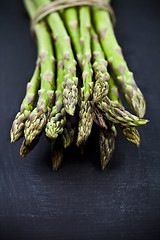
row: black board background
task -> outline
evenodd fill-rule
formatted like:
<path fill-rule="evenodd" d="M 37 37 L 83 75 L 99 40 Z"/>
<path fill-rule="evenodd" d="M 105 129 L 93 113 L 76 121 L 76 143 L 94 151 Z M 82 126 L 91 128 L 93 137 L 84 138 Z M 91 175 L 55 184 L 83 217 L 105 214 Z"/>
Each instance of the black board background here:
<path fill-rule="evenodd" d="M 81 156 L 75 147 L 65 153 L 63 165 L 57 173 L 53 173 L 51 169 L 49 144 L 43 136 L 40 142 L 33 152 L 23 160 L 19 158 L 19 149 L 21 141 L 14 144 L 10 144 L 9 134 L 10 126 L 23 98 L 25 91 L 25 85 L 33 72 L 36 56 L 36 47 L 29 30 L 29 20 L 21 0 L 0 0 L 0 142 L 0 239 L 54 239 L 58 240 L 69 239 L 84 239 L 101 240 L 106 239 L 151 240 L 160 239 L 160 231 L 158 227 L 160 223 L 160 96 L 160 10 L 160 1 L 152 0 L 113 0 L 113 5 L 117 18 L 117 24 L 115 30 L 118 40 L 123 49 L 124 54 L 129 66 L 134 73 L 137 83 L 144 93 L 147 103 L 147 111 L 146 118 L 150 119 L 150 123 L 145 127 L 140 128 L 142 142 L 140 149 L 128 143 L 119 132 L 115 153 L 109 166 L 102 173 L 98 160 L 98 148 L 96 131 L 89 141 L 85 155 Z"/>

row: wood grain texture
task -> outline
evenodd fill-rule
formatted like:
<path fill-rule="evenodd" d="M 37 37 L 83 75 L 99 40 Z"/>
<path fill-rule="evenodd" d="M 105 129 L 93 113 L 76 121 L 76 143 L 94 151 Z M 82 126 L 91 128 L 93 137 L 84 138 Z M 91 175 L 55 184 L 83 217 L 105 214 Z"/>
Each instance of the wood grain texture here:
<path fill-rule="evenodd" d="M 160 2 L 149 0 L 113 0 L 113 5 L 117 17 L 116 34 L 129 66 L 135 74 L 135 78 L 147 101 L 147 112 L 146 116 L 151 122 L 140 129 L 142 143 L 139 149 L 127 142 L 120 133 L 117 141 L 116 150 L 111 162 L 105 171 L 100 171 L 98 143 L 96 131 L 89 140 L 85 155 L 81 156 L 76 149 L 66 151 L 61 169 L 57 173 L 52 173 L 50 158 L 50 146 L 44 136 L 31 154 L 23 160 L 19 158 L 19 150 L 21 141 L 14 144 L 10 144 L 9 134 L 10 126 L 23 98 L 25 91 L 25 86 L 33 71 L 36 58 L 36 46 L 30 34 L 29 27 L 29 20 L 21 1 L 2 0 L 0 10 L 0 21 L 1 27 L 0 48 L 0 111 L 1 115 L 0 122 L 1 133 L 0 142 L 0 239 L 29 239 L 84 240 L 88 239 L 97 240 L 115 239 L 126 240 L 155 240 L 160 238 L 160 232 L 158 227 L 160 223 L 160 129 L 160 105 L 159 70 L 160 48 Z"/>

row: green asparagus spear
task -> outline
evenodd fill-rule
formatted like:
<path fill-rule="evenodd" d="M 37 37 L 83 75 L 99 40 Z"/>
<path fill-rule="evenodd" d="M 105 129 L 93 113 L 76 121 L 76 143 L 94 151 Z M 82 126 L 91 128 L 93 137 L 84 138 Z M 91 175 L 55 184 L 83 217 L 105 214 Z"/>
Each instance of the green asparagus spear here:
<path fill-rule="evenodd" d="M 93 25 L 91 28 L 92 43 L 93 59 L 93 67 L 95 74 L 95 78 L 96 80 L 94 88 L 93 95 L 94 102 L 97 102 L 103 99 L 108 94 L 109 88 L 108 84 L 109 76 L 107 69 L 107 64 L 108 64 L 105 58 L 103 51 L 99 42 L 98 37 L 94 30 Z"/>
<path fill-rule="evenodd" d="M 146 108 L 145 101 L 143 95 L 140 90 L 137 86 L 135 82 L 133 77 L 133 73 L 129 71 L 128 67 L 125 60 L 124 59 L 120 46 L 119 46 L 115 37 L 112 25 L 109 14 L 107 11 L 102 10 L 95 7 L 92 7 L 92 15 L 94 24 L 97 32 L 98 32 L 103 49 L 111 67 L 113 71 L 116 76 L 117 80 L 121 87 L 127 101 L 132 110 L 140 117 L 142 118 L 144 116 Z"/>
<path fill-rule="evenodd" d="M 81 68 L 82 66 L 82 47 L 80 41 L 80 32 L 78 18 L 78 13 L 76 8 L 74 7 L 63 10 L 63 14 L 64 20 L 66 24 L 66 27 L 70 35 L 73 46 L 78 62 Z"/>
<path fill-rule="evenodd" d="M 39 61 L 37 61 L 37 64 L 32 78 L 30 82 L 28 82 L 27 86 L 26 93 L 25 97 L 21 105 L 20 112 L 18 112 L 13 122 L 10 134 L 11 138 L 11 142 L 14 142 L 20 139 L 24 134 L 24 128 L 25 122 L 33 108 L 37 96 L 39 81 Z"/>
<path fill-rule="evenodd" d="M 78 146 L 86 141 L 91 132 L 92 127 L 93 123 L 92 108 L 92 103 L 91 99 L 93 91 L 92 71 L 91 60 L 91 38 L 90 34 L 91 26 L 90 12 L 90 8 L 86 6 L 83 6 L 79 8 L 80 28 L 80 32 L 82 48 L 83 58 L 82 64 L 83 68 L 83 72 L 82 76 L 83 80 L 83 86 L 81 89 L 81 100 L 79 116 L 78 136 L 77 140 L 77 144 Z"/>
<path fill-rule="evenodd" d="M 37 135 L 31 143 L 29 146 L 26 142 L 26 140 L 23 140 L 20 150 L 20 157 L 22 158 L 26 157 L 27 154 L 32 151 L 39 141 L 41 134 Z"/>
<path fill-rule="evenodd" d="M 40 23 L 37 23 L 34 29 L 35 34 L 38 45 L 38 50 L 40 58 L 41 84 L 39 92 L 38 91 L 39 97 L 37 105 L 37 106 L 30 114 L 26 122 L 25 123 L 25 127 L 24 132 L 25 136 L 26 144 L 31 144 L 35 137 L 40 134 L 46 124 L 48 112 L 49 111 L 53 101 L 53 96 L 55 84 L 54 79 L 55 72 L 54 65 L 54 58 L 51 38 L 46 25 L 42 20 Z M 25 4 L 26 8 L 29 13 L 30 17 L 32 18 L 36 10 L 36 7 L 32 0 L 25 0 Z"/>
<path fill-rule="evenodd" d="M 63 95 L 62 97 L 63 91 L 61 90 L 57 87 L 57 89 L 55 93 L 56 97 L 55 100 L 55 104 L 52 108 L 51 113 L 50 112 L 49 116 L 45 131 L 46 131 L 46 136 L 53 139 L 56 139 L 60 133 L 61 134 L 63 131 L 63 127 L 65 126 L 66 120 L 66 113 L 63 104 Z M 59 66 L 58 72 L 61 72 L 60 68 Z M 60 80 L 58 77 L 57 81 L 59 81 Z M 62 73 L 63 75 L 63 70 Z"/>
<path fill-rule="evenodd" d="M 122 132 L 128 141 L 129 141 L 137 145 L 138 147 L 140 144 L 140 136 L 138 130 L 134 127 L 126 126 L 122 126 L 120 123 L 120 127 L 122 131 Z M 118 89 L 113 78 L 114 77 L 110 77 L 108 84 L 109 82 L 109 93 L 108 95 L 111 100 L 116 102 L 122 106 L 123 106 L 121 100 L 119 96 Z"/>
<path fill-rule="evenodd" d="M 116 140 L 117 133 L 116 129 L 114 125 L 110 125 L 112 126 L 108 126 L 108 129 L 103 129 L 99 130 L 99 139 L 100 153 L 100 157 L 102 170 L 104 170 L 104 169 L 108 163 L 111 158 L 113 153 L 115 149 L 115 138 Z"/>
<path fill-rule="evenodd" d="M 126 138 L 127 140 L 137 145 L 138 148 L 140 145 L 140 135 L 138 131 L 135 127 L 125 127 L 121 126 L 121 129 L 123 134 Z"/>
<path fill-rule="evenodd" d="M 106 96 L 97 106 L 99 107 L 101 111 L 103 111 L 106 118 L 112 122 L 120 124 L 123 126 L 130 126 L 135 127 L 139 126 L 144 125 L 148 122 L 148 120 L 142 119 L 132 114 L 127 111 L 118 103 L 114 101 L 112 101 Z"/>
<path fill-rule="evenodd" d="M 55 104 L 52 108 L 46 127 L 45 132 L 46 130 L 46 136 L 52 139 L 56 139 L 60 133 L 61 134 L 63 132 L 63 128 L 66 122 L 66 112 L 64 108 L 63 99 L 63 93 L 64 75 L 64 70 L 63 55 L 59 48 L 58 47 L 57 41 L 55 41 L 55 45 L 57 60 L 57 88 L 55 94 L 56 95 Z"/>

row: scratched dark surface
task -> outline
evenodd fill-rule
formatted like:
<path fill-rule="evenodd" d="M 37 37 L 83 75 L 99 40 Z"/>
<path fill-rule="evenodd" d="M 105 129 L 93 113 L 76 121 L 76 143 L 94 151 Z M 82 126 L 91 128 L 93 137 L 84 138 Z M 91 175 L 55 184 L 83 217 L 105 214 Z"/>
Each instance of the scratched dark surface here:
<path fill-rule="evenodd" d="M 124 54 L 130 67 L 134 72 L 135 77 L 146 98 L 147 104 L 147 112 L 146 116 L 151 122 L 140 130 L 142 142 L 140 149 L 125 140 L 123 136 L 119 134 L 114 155 L 110 164 L 104 172 L 100 171 L 98 146 L 96 133 L 92 136 L 88 144 L 87 151 L 83 157 L 74 147 L 65 153 L 63 164 L 60 170 L 56 173 L 52 173 L 50 159 L 50 146 L 44 136 L 33 152 L 23 160 L 19 157 L 20 141 L 14 144 L 10 144 L 9 134 L 10 126 L 23 98 L 25 91 L 25 86 L 33 71 L 36 58 L 36 46 L 30 34 L 28 18 L 21 1 L 1 1 L 0 8 L 0 130 L 0 223 L 0 240 L 11 239 L 49 239 L 62 240 L 69 239 L 84 240 L 88 239 L 97 240 L 112 239 L 143 240 L 152 240 L 160 239 L 160 201 L 160 86 L 160 8 L 160 2 L 149 0 L 114 0 L 113 5 L 117 17 L 116 34 L 120 44 L 122 45 Z"/>

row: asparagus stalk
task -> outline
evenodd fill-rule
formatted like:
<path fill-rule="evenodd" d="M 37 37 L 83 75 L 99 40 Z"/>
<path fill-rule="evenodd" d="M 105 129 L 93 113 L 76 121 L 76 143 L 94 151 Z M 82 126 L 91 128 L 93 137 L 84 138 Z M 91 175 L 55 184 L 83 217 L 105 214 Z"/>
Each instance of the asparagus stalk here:
<path fill-rule="evenodd" d="M 80 41 L 80 32 L 78 19 L 78 15 L 77 8 L 73 7 L 71 8 L 65 9 L 63 12 L 63 16 L 66 26 L 67 29 L 71 38 L 71 39 L 76 56 L 79 64 L 82 69 L 82 47 Z"/>
<path fill-rule="evenodd" d="M 120 125 L 120 127 L 122 131 L 122 132 L 128 141 L 129 141 L 137 145 L 138 147 L 140 144 L 140 136 L 138 131 L 135 127 L 125 126 L 127 127 Z M 111 100 L 116 102 L 122 106 L 123 106 L 121 100 L 119 96 L 118 89 L 113 78 L 114 77 L 110 77 L 108 84 L 109 82 L 109 93 L 108 95 Z"/>
<path fill-rule="evenodd" d="M 78 92 L 77 87 L 78 81 L 76 77 L 76 64 L 70 44 L 70 40 L 60 17 L 58 13 L 52 13 L 46 18 L 51 28 L 55 44 L 57 60 L 57 77 L 55 105 L 52 107 L 54 88 L 55 88 L 54 77 L 53 50 L 50 35 L 43 20 L 36 25 L 34 30 L 38 44 L 38 53 L 39 59 L 33 77 L 28 85 L 26 95 L 21 107 L 21 111 L 14 121 L 11 133 L 11 140 L 15 141 L 23 135 L 24 121 L 25 123 L 25 139 L 22 144 L 20 151 L 21 158 L 25 157 L 27 153 L 31 151 L 38 142 L 43 129 L 46 123 L 46 134 L 51 143 L 52 162 L 53 170 L 56 171 L 60 166 L 62 161 L 64 148 L 70 146 L 74 139 L 76 130 L 75 123 L 75 117 L 67 116 L 66 112 L 73 116 L 78 98 Z M 115 148 L 115 140 L 117 133 L 114 123 L 118 123 L 127 139 L 138 146 L 140 142 L 140 137 L 138 132 L 134 126 L 144 125 L 147 121 L 131 114 L 125 110 L 119 97 L 118 93 L 118 89 L 113 79 L 109 77 L 107 69 L 107 63 L 97 36 L 93 28 L 91 30 L 90 8 L 85 6 L 79 8 L 80 24 L 80 32 L 79 30 L 77 13 L 76 8 L 71 8 L 63 11 L 64 17 L 68 31 L 71 37 L 77 59 L 82 70 L 83 86 L 81 89 L 81 94 L 79 130 L 77 142 L 78 146 L 86 141 L 91 131 L 93 120 L 101 127 L 99 134 L 100 155 L 102 170 L 106 167 L 112 155 Z M 117 61 L 113 58 L 116 56 L 114 47 L 119 47 L 117 41 L 109 43 L 115 38 L 111 24 L 108 19 L 107 31 L 110 37 L 106 34 L 106 28 L 99 29 L 104 24 L 95 23 L 96 29 L 99 33 L 102 46 L 105 45 L 104 39 L 108 39 L 107 48 L 110 43 L 112 45 L 107 57 L 116 76 L 122 87 L 126 84 L 123 91 L 127 100 L 130 95 L 129 103 L 133 109 L 137 112 L 140 117 L 145 113 L 145 103 L 142 94 L 138 99 L 136 94 L 140 91 L 135 84 L 129 71 L 122 55 Z M 31 18 L 34 14 L 36 8 L 34 4 L 38 7 L 50 1 L 51 0 L 23 0 Z M 91 42 L 93 53 L 93 67 L 96 79 L 95 87 L 93 92 L 92 70 L 91 59 Z M 39 74 L 41 77 L 41 82 L 37 106 L 33 111 L 33 107 L 38 89 L 38 84 Z M 99 11 L 99 16 L 102 17 L 104 11 L 92 7 L 94 23 Z M 97 104 L 92 107 L 92 92 L 93 94 L 93 102 Z M 140 103 L 136 107 L 136 101 Z M 105 115 L 107 121 L 103 120 Z M 105 21 L 110 17 L 106 16 Z M 81 37 L 81 45 L 80 44 L 80 35 Z M 30 103 L 28 99 L 32 99 Z M 57 136 L 62 133 L 60 137 Z"/>
<path fill-rule="evenodd" d="M 116 140 L 117 133 L 116 129 L 114 125 L 110 125 L 112 126 L 108 126 L 108 129 L 99 130 L 99 138 L 100 154 L 100 158 L 102 170 L 104 170 L 104 169 L 108 163 L 111 158 L 113 153 L 115 149 L 115 138 Z"/>
<path fill-rule="evenodd" d="M 18 112 L 13 122 L 12 127 L 10 132 L 11 142 L 14 142 L 20 139 L 24 134 L 24 128 L 25 122 L 33 108 L 37 95 L 39 83 L 39 61 L 38 59 L 34 73 L 30 81 L 27 85 L 25 98 L 24 98 L 22 103 L 21 105 L 20 112 Z"/>
<path fill-rule="evenodd" d="M 23 140 L 20 150 L 20 157 L 22 158 L 26 157 L 27 154 L 32 151 L 39 141 L 41 134 L 40 134 L 38 135 L 37 135 L 31 143 L 29 146 L 26 141 L 27 140 Z"/>
<path fill-rule="evenodd" d="M 94 88 L 93 95 L 94 102 L 97 102 L 103 99 L 108 94 L 109 88 L 108 84 L 109 76 L 107 69 L 107 64 L 108 64 L 105 58 L 103 51 L 99 42 L 98 37 L 94 30 L 93 25 L 91 28 L 92 43 L 93 59 L 93 67 L 95 74 L 95 78 L 96 80 Z"/>
<path fill-rule="evenodd" d="M 26 144 L 31 144 L 35 137 L 40 134 L 46 124 L 48 111 L 49 111 L 53 101 L 53 95 L 54 91 L 53 90 L 55 86 L 54 77 L 55 73 L 54 64 L 54 58 L 51 38 L 46 26 L 46 25 L 43 21 L 40 23 L 36 24 L 35 29 L 34 29 L 38 45 L 38 50 L 40 58 L 41 80 L 41 84 L 39 92 L 38 90 L 39 97 L 38 101 L 37 106 L 30 114 L 26 122 L 25 123 L 25 127 L 24 132 L 25 136 Z M 25 2 L 26 8 L 29 13 L 29 14 L 31 18 L 36 10 L 36 8 L 32 0 L 25 0 Z"/>
<path fill-rule="evenodd" d="M 52 108 L 46 127 L 45 132 L 46 130 L 46 136 L 52 139 L 56 139 L 58 136 L 59 133 L 60 135 L 63 131 L 63 128 L 66 122 L 66 112 L 64 108 L 63 101 L 63 93 L 64 75 L 64 70 L 63 55 L 58 46 L 57 42 L 55 40 L 55 45 L 57 60 L 57 89 L 55 93 L 56 96 L 55 100 L 55 104 Z"/>
<path fill-rule="evenodd" d="M 117 80 L 120 85 L 123 92 L 128 103 L 131 108 L 137 115 L 138 116 L 142 118 L 144 116 L 146 108 L 145 101 L 143 95 L 140 90 L 137 86 L 133 77 L 133 73 L 129 71 L 127 64 L 122 54 L 122 51 L 116 39 L 111 22 L 110 17 L 108 12 L 97 8 L 96 7 L 92 7 L 92 15 L 95 27 L 97 32 L 98 32 L 103 49 L 111 67 L 113 71 L 116 76 Z"/>
<path fill-rule="evenodd" d="M 52 32 L 54 38 L 57 42 L 57 47 L 61 50 L 63 54 L 64 66 L 65 74 L 64 78 L 65 82 L 63 94 L 64 106 L 67 113 L 71 115 L 74 115 L 75 110 L 78 99 L 78 91 L 77 87 L 78 83 L 78 80 L 76 76 L 76 64 L 70 42 L 70 37 L 69 37 L 62 21 L 62 20 L 57 12 L 52 12 L 54 13 L 49 14 L 46 19 L 49 25 Z M 48 0 L 34 0 L 37 6 L 38 7 L 52 1 Z"/>
<path fill-rule="evenodd" d="M 122 127 L 121 125 L 121 129 L 123 134 L 126 138 L 127 140 L 137 145 L 138 148 L 140 145 L 140 136 L 138 130 L 134 127 Z"/>
<path fill-rule="evenodd" d="M 51 112 L 49 115 L 48 121 L 46 125 L 45 132 L 46 132 L 46 136 L 53 139 L 56 139 L 60 133 L 61 134 L 63 131 L 63 127 L 65 126 L 66 120 L 66 113 L 63 104 L 63 87 L 59 86 L 61 82 L 61 80 L 58 76 L 57 81 L 57 89 L 55 93 L 56 97 L 55 100 L 55 104 L 52 108 Z M 58 64 L 58 75 L 62 75 L 63 77 L 63 70 L 60 66 L 60 61 Z"/>
<path fill-rule="evenodd" d="M 90 12 L 90 8 L 86 6 L 83 6 L 79 8 L 80 25 L 80 32 L 82 48 L 83 58 L 82 64 L 83 68 L 83 72 L 82 76 L 83 80 L 83 86 L 81 89 L 81 102 L 79 116 L 78 136 L 77 140 L 77 144 L 78 146 L 86 141 L 91 132 L 92 127 L 93 123 L 92 108 L 92 103 L 91 98 L 93 90 L 92 72 L 91 59 L 91 40 L 90 33 L 91 25 Z"/>
<path fill-rule="evenodd" d="M 122 106 L 118 103 L 115 101 L 111 101 L 107 96 L 103 99 L 104 100 L 100 102 L 96 105 L 100 108 L 100 110 L 104 112 L 104 114 L 108 120 L 115 123 L 120 124 L 123 126 L 129 126 L 136 127 L 144 125 L 148 122 L 148 120 L 142 119 L 132 114 L 125 110 L 123 106 Z"/>

